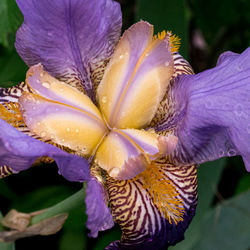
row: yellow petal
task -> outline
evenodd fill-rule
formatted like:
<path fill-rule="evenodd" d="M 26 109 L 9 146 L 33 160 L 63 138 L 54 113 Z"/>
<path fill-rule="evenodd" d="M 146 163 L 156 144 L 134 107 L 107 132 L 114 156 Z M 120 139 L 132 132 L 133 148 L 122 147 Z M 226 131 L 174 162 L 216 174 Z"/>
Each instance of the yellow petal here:
<path fill-rule="evenodd" d="M 45 141 L 48 140 L 86 155 L 90 155 L 93 153 L 107 131 L 107 129 L 103 122 L 101 116 L 94 115 L 86 110 L 81 109 L 51 101 L 35 94 L 25 93 L 20 97 L 19 101 L 24 120 L 29 129 L 34 133 L 39 136 Z"/>
<path fill-rule="evenodd" d="M 139 22 L 126 31 L 120 41 L 108 65 L 103 78 L 97 90 L 97 96 L 100 107 L 110 127 L 121 128 L 141 128 L 150 123 L 164 95 L 170 79 L 174 71 L 172 55 L 170 50 L 166 41 L 158 39 L 153 39 L 153 26 L 145 22 Z"/>

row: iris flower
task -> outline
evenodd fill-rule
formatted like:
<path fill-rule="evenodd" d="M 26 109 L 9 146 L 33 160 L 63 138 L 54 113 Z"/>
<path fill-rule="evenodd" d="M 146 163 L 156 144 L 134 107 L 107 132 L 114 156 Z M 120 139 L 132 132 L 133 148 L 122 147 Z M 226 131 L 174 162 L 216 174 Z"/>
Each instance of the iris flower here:
<path fill-rule="evenodd" d="M 27 169 L 38 159 L 54 159 L 58 166 L 60 174 L 70 181 L 86 182 L 86 210 L 88 217 L 87 226 L 90 230 L 89 236 L 97 237 L 99 231 L 111 228 L 116 221 L 122 229 L 122 240 L 111 243 L 106 249 L 164 249 L 182 240 L 185 231 L 194 216 L 197 202 L 197 179 L 196 170 L 197 164 L 227 156 L 241 155 L 248 171 L 250 167 L 250 50 L 248 49 L 241 54 L 227 52 L 221 55 L 215 68 L 194 75 L 190 66 L 178 52 L 179 39 L 168 31 L 154 36 L 153 26 L 142 20 L 125 31 L 121 37 L 121 13 L 119 3 L 109 0 L 16 0 L 18 5 L 24 16 L 24 22 L 17 32 L 15 45 L 18 53 L 29 67 L 25 82 L 7 89 L 0 88 L 0 151 L 1 177 Z"/>

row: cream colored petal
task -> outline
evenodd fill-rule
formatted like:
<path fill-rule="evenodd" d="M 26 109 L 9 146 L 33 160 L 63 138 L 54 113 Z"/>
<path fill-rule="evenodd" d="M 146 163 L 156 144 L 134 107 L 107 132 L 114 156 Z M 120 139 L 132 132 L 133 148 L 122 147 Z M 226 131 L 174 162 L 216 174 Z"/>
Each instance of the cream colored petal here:
<path fill-rule="evenodd" d="M 21 96 L 19 101 L 23 117 L 26 124 L 31 131 L 42 138 L 44 141 L 49 140 L 57 144 L 64 146 L 88 156 L 95 152 L 95 150 L 98 145 L 107 131 L 106 127 L 101 118 L 81 109 L 51 101 L 34 94 L 26 93 Z"/>
<path fill-rule="evenodd" d="M 170 79 L 174 71 L 172 56 L 166 40 L 153 39 L 153 26 L 145 22 L 139 22 L 126 31 L 120 41 L 107 67 L 102 81 L 97 90 L 97 97 L 101 109 L 110 127 L 121 128 L 141 128 L 150 123 L 158 107 L 160 102 L 164 95 Z"/>

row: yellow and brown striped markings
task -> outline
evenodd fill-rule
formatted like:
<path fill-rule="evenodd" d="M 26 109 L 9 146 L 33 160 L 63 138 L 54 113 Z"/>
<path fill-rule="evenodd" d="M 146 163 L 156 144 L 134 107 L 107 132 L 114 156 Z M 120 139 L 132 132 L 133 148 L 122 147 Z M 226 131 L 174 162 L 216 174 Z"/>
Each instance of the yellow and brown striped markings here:
<path fill-rule="evenodd" d="M 131 242 L 135 242 L 139 243 L 149 236 L 153 238 L 155 234 L 162 230 L 166 230 L 166 224 L 177 224 L 182 222 L 186 211 L 195 205 L 197 201 L 197 183 L 196 166 L 176 166 L 160 162 L 156 162 L 135 178 L 131 180 L 123 181 L 115 180 L 108 176 L 106 180 L 106 187 L 109 195 L 109 199 L 113 218 L 120 226 L 122 230 L 122 242 L 128 244 Z"/>
<path fill-rule="evenodd" d="M 5 165 L 4 166 L 0 166 L 0 179 L 8 176 L 14 173 L 14 171 L 9 167 Z"/>

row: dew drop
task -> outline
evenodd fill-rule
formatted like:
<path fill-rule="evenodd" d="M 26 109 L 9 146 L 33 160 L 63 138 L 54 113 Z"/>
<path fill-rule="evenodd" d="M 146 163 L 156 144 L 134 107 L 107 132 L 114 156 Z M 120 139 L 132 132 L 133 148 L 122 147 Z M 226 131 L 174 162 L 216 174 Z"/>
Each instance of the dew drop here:
<path fill-rule="evenodd" d="M 41 137 L 45 137 L 46 136 L 46 132 L 42 132 L 41 135 Z"/>
<path fill-rule="evenodd" d="M 222 157 L 224 156 L 224 151 L 222 150 L 219 151 L 219 156 Z"/>
<path fill-rule="evenodd" d="M 107 101 L 107 96 L 103 96 L 102 99 L 101 99 L 103 103 L 106 103 Z"/>
<path fill-rule="evenodd" d="M 119 174 L 120 170 L 119 168 L 115 167 L 111 169 L 108 171 L 108 173 L 111 177 L 115 177 Z"/>
<path fill-rule="evenodd" d="M 87 150 L 86 146 L 85 148 L 84 146 L 82 149 L 83 152 L 86 152 Z"/>
<path fill-rule="evenodd" d="M 211 108 L 212 106 L 212 102 L 211 101 L 207 101 L 206 103 L 205 101 L 205 105 L 207 108 Z"/>
<path fill-rule="evenodd" d="M 145 53 L 147 54 L 144 56 L 148 57 L 149 55 L 149 53 Z"/>
<path fill-rule="evenodd" d="M 236 151 L 234 149 L 230 149 L 228 152 L 228 156 L 235 156 L 236 155 Z"/>
<path fill-rule="evenodd" d="M 243 109 L 241 104 L 237 104 L 236 107 L 235 113 L 237 116 L 241 116 L 243 113 Z"/>
<path fill-rule="evenodd" d="M 44 82 L 43 81 L 42 86 L 49 89 L 50 87 L 50 83 L 46 82 Z"/>

